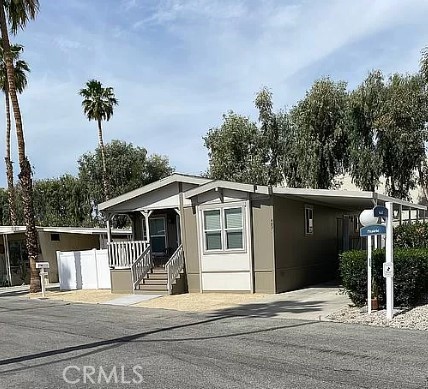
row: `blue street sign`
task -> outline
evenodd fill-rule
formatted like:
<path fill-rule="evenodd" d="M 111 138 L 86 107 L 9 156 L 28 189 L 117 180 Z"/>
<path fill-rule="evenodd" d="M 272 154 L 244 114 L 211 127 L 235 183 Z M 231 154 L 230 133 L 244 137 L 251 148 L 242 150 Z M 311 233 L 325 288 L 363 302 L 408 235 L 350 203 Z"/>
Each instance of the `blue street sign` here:
<path fill-rule="evenodd" d="M 380 235 L 386 234 L 386 227 L 385 225 L 375 224 L 377 225 L 373 225 L 362 227 L 360 230 L 360 236 Z"/>
<path fill-rule="evenodd" d="M 373 210 L 374 216 L 377 217 L 381 217 L 385 218 L 388 217 L 388 211 L 386 207 L 382 206 L 376 206 Z"/>

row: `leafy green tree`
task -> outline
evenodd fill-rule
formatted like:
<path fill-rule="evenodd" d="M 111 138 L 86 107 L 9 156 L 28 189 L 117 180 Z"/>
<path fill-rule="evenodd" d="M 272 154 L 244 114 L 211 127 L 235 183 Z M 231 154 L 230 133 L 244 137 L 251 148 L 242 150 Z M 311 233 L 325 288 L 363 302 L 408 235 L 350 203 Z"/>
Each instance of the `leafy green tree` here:
<path fill-rule="evenodd" d="M 408 199 L 410 190 L 416 187 L 418 181 L 415 172 L 421 169 L 426 159 L 425 143 L 428 139 L 426 125 L 427 119 L 425 86 L 423 78 L 419 74 L 413 75 L 406 75 L 394 74 L 389 79 L 386 88 L 386 96 L 381 117 L 379 121 L 379 145 L 382 161 L 383 174 L 386 178 L 387 190 L 389 195 L 399 198 Z"/>
<path fill-rule="evenodd" d="M 91 208 L 86 186 L 77 178 L 70 175 L 64 175 L 58 178 L 48 179 L 35 181 L 34 186 L 34 200 L 35 214 L 38 225 L 45 226 L 90 226 L 94 224 L 90 217 Z"/>
<path fill-rule="evenodd" d="M 354 182 L 360 189 L 368 191 L 375 191 L 379 183 L 383 164 L 382 157 L 379 149 L 378 142 L 380 120 L 384 112 L 384 108 L 386 96 L 386 88 L 383 75 L 380 71 L 372 71 L 367 77 L 355 90 L 351 92 L 349 100 L 349 115 L 348 119 L 349 129 L 349 145 L 350 173 Z"/>
<path fill-rule="evenodd" d="M 268 88 L 264 87 L 259 92 L 256 97 L 255 102 L 256 107 L 259 111 L 259 121 L 261 125 L 262 146 L 264 150 L 265 161 L 267 165 L 268 173 L 268 185 L 275 185 L 283 181 L 283 167 L 282 169 L 284 154 L 284 134 L 288 129 L 288 118 L 285 112 L 274 113 L 273 110 L 272 93 Z"/>
<path fill-rule="evenodd" d="M 102 176 L 104 195 L 104 199 L 107 200 L 110 196 L 110 187 L 109 176 L 107 174 L 107 167 L 102 129 L 102 121 L 109 121 L 113 114 L 114 106 L 118 105 L 118 101 L 115 97 L 114 92 L 112 87 L 103 87 L 101 82 L 93 79 L 86 82 L 86 88 L 80 90 L 79 94 L 83 97 L 82 106 L 85 114 L 89 120 L 96 120 L 98 128 L 99 147 L 102 159 Z"/>
<path fill-rule="evenodd" d="M 9 28 L 15 35 L 19 29 L 23 29 L 29 20 L 34 19 L 39 9 L 39 0 L 0 0 L 0 29 L 2 42 L 3 46 L 9 92 L 14 116 L 17 139 L 20 170 L 19 177 L 22 188 L 22 193 L 23 207 L 26 229 L 26 243 L 28 255 L 30 263 L 30 293 L 37 292 L 40 290 L 40 280 L 36 267 L 36 263 L 38 255 L 38 238 L 35 223 L 33 203 L 32 182 L 32 171 L 30 162 L 26 154 L 24 133 L 21 113 L 15 81 L 15 73 L 9 38 Z"/>
<path fill-rule="evenodd" d="M 115 197 L 170 175 L 174 171 L 166 157 L 154 154 L 148 157 L 146 149 L 118 140 L 113 140 L 112 142 L 105 145 L 105 155 L 111 188 L 111 195 Z M 97 204 L 104 200 L 103 191 L 103 158 L 100 146 L 94 152 L 90 152 L 83 155 L 78 159 L 79 171 L 79 178 L 84 186 L 86 187 L 89 198 Z"/>
<path fill-rule="evenodd" d="M 424 85 L 423 91 L 425 99 L 423 100 L 425 101 L 424 112 L 428 115 L 428 47 L 424 47 L 421 52 L 420 67 L 419 73 L 421 77 L 422 81 Z M 424 195 L 423 201 L 428 202 L 428 163 L 426 157 L 419 169 L 419 183 L 423 190 Z M 428 118 L 427 116 L 426 120 L 428 123 Z"/>
<path fill-rule="evenodd" d="M 292 133 L 294 137 L 292 143 L 295 150 L 295 157 L 299 162 L 295 177 L 288 177 L 290 181 L 294 182 L 306 187 L 326 189 L 332 187 L 334 177 L 347 168 L 347 146 L 346 115 L 348 99 L 345 82 L 335 82 L 328 78 L 324 78 L 316 81 L 303 99 L 291 110 L 291 119 L 295 127 Z"/>
<path fill-rule="evenodd" d="M 14 185 L 13 168 L 11 157 L 11 122 L 10 101 L 6 67 L 4 52 L 2 43 L 0 40 L 0 89 L 4 92 L 5 100 L 6 126 L 6 152 L 5 156 L 6 172 L 8 192 L 9 209 L 10 221 L 11 225 L 16 225 L 17 221 L 16 210 L 16 198 Z M 15 44 L 11 46 L 11 54 L 14 67 L 15 81 L 16 91 L 21 94 L 27 85 L 27 78 L 26 74 L 30 71 L 28 64 L 19 58 L 23 50 L 23 46 L 21 45 Z"/>
<path fill-rule="evenodd" d="M 225 180 L 264 185 L 268 183 L 269 179 L 269 170 L 266 164 L 266 158 L 263 138 L 261 136 L 256 124 L 247 118 L 230 111 L 227 115 L 223 115 L 223 124 L 218 128 L 211 128 L 203 139 L 209 152 L 209 176 L 214 179 Z"/>

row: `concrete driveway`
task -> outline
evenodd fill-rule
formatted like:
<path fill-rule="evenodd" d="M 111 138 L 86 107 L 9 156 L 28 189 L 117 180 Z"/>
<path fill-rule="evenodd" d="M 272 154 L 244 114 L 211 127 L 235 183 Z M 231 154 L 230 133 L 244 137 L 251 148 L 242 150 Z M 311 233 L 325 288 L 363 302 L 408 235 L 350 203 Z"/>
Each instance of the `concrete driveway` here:
<path fill-rule="evenodd" d="M 232 315 L 259 316 L 305 320 L 326 320 L 326 316 L 343 308 L 352 303 L 347 295 L 343 294 L 338 286 L 333 284 L 322 284 L 294 291 L 273 295 L 265 295 L 259 300 L 248 303 L 244 303 L 226 310 L 222 309 L 222 313 L 228 312 Z"/>
<path fill-rule="evenodd" d="M 347 296 L 340 292 L 340 288 L 336 284 L 326 283 L 294 291 L 274 295 L 268 294 L 196 293 L 159 297 L 151 295 L 113 295 L 107 290 L 84 290 L 65 292 L 61 292 L 54 287 L 46 294 L 46 298 L 74 303 L 83 303 L 125 305 L 141 308 L 152 308 L 188 312 L 202 312 L 214 314 L 218 312 L 228 312 L 232 315 L 258 316 L 263 315 L 267 317 L 276 317 L 305 320 L 326 320 L 326 316 L 348 306 L 351 303 Z M 28 297 L 28 287 L 18 287 L 14 288 L 0 288 L 0 296 L 14 296 Z"/>

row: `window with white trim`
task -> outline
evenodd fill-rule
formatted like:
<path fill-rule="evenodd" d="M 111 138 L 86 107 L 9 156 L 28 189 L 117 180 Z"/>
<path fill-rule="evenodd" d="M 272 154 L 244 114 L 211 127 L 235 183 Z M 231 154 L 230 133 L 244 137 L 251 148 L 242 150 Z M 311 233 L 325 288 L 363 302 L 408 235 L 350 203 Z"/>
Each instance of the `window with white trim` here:
<path fill-rule="evenodd" d="M 309 206 L 305 206 L 305 234 L 308 235 L 312 235 L 313 233 L 313 207 Z"/>
<path fill-rule="evenodd" d="M 203 210 L 204 236 L 204 245 L 205 251 L 223 251 L 244 250 L 244 232 L 243 211 L 243 207 L 232 207 L 230 208 L 215 209 Z"/>
<path fill-rule="evenodd" d="M 222 242 L 222 234 L 221 217 L 221 213 L 219 209 L 209 210 L 204 211 L 204 224 L 205 232 L 204 230 L 205 240 L 205 247 L 207 251 L 212 250 L 222 250 L 223 247 Z"/>

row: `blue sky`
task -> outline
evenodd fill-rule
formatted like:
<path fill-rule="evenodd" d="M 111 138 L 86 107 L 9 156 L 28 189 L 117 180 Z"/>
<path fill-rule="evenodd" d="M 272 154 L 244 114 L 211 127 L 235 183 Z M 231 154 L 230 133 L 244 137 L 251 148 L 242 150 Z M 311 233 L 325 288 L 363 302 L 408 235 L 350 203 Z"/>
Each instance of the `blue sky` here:
<path fill-rule="evenodd" d="M 417 71 L 421 49 L 428 44 L 428 0 L 322 0 L 317 1 L 207 0 L 175 0 L 161 1 L 139 0 L 40 0 L 40 14 L 13 40 L 26 46 L 23 57 L 31 65 L 28 88 L 21 97 L 27 152 L 35 170 L 35 178 L 47 178 L 77 172 L 77 158 L 97 146 L 96 124 L 83 116 L 79 91 L 88 79 L 95 78 L 114 89 L 119 103 L 110 122 L 104 125 L 105 140 L 120 139 L 147 148 L 148 152 L 167 155 L 178 172 L 197 173 L 206 170 L 208 161 L 202 138 L 208 129 L 220 125 L 223 113 L 231 109 L 257 119 L 253 103 L 256 92 L 264 85 L 272 89 L 276 109 L 294 105 L 305 93 L 315 79 L 325 76 L 348 81 L 351 88 L 360 82 L 371 69 L 380 69 L 386 73 Z M 0 169 L 0 185 L 5 185 L 4 169 Z M 0 148 L 4 150 L 4 139 L 0 140 Z"/>

